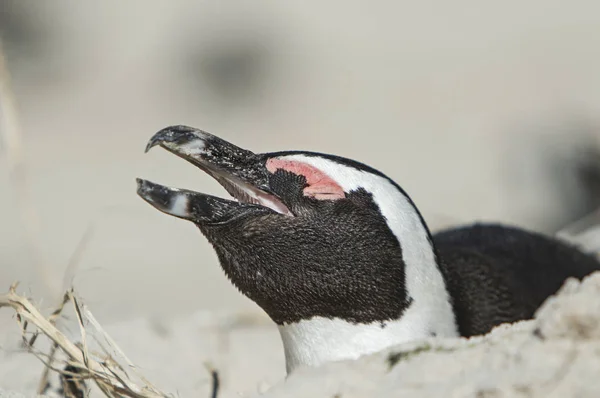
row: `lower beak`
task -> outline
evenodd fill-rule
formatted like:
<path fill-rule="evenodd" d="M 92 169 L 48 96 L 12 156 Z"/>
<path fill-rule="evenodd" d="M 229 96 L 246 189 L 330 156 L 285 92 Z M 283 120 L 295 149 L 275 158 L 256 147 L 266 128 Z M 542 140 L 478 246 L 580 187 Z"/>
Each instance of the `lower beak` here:
<path fill-rule="evenodd" d="M 199 224 L 218 224 L 227 222 L 249 212 L 271 213 L 271 210 L 258 205 L 246 204 L 188 190 L 167 187 L 145 180 L 137 178 L 137 192 L 140 197 L 160 211 L 167 214 Z"/>

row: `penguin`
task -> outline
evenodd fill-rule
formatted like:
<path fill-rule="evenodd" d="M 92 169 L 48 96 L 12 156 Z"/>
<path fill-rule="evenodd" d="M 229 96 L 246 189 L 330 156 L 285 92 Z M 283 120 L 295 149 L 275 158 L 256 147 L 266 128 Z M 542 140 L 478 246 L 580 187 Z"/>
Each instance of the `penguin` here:
<path fill-rule="evenodd" d="M 356 358 L 402 343 L 432 337 L 468 337 L 485 334 L 498 325 L 532 318 L 536 309 L 570 277 L 580 279 L 600 268 L 599 260 L 566 243 L 540 234 L 501 224 L 475 224 L 445 230 L 432 235 L 423 217 L 407 193 L 396 183 L 378 170 L 357 161 L 323 153 L 299 151 L 287 151 L 259 154 L 239 147 L 205 131 L 186 126 L 171 126 L 158 131 L 148 142 L 146 150 L 159 146 L 191 163 L 217 180 L 234 199 L 230 200 L 189 190 L 164 186 L 147 180 L 137 179 L 137 194 L 159 211 L 194 223 L 212 246 L 225 274 L 239 291 L 260 306 L 277 325 L 283 345 L 288 374 L 300 367 L 315 367 L 327 362 Z"/>

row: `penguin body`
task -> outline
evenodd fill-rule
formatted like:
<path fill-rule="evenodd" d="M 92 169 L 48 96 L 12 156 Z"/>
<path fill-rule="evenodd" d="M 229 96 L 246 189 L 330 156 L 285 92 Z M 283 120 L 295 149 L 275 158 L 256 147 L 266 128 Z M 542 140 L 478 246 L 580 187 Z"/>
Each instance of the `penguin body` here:
<path fill-rule="evenodd" d="M 477 224 L 438 232 L 433 238 L 442 271 L 445 277 L 446 285 L 451 297 L 460 335 L 466 337 L 488 333 L 493 327 L 503 323 L 508 323 L 531 318 L 544 300 L 556 292 L 567 278 L 572 277 L 580 279 L 599 269 L 598 261 L 593 257 L 564 242 L 536 233 L 508 226 L 493 224 Z"/>
<path fill-rule="evenodd" d="M 192 191 L 168 187 L 138 179 L 138 195 L 160 211 L 193 222 L 213 246 L 224 272 L 241 292 L 260 306 L 280 328 L 288 373 L 301 366 L 316 366 L 329 361 L 354 358 L 405 342 L 433 336 L 450 337 L 484 334 L 498 324 L 530 318 L 542 302 L 557 290 L 568 277 L 580 278 L 600 268 L 598 261 L 563 242 L 519 229 L 497 225 L 477 225 L 444 231 L 432 236 L 423 218 L 409 196 L 393 181 L 377 170 L 353 160 L 325 154 L 296 151 L 256 154 L 203 131 L 185 126 L 172 126 L 159 131 L 149 141 L 147 149 L 160 146 L 195 165 L 215 178 L 236 200 L 232 201 Z"/>

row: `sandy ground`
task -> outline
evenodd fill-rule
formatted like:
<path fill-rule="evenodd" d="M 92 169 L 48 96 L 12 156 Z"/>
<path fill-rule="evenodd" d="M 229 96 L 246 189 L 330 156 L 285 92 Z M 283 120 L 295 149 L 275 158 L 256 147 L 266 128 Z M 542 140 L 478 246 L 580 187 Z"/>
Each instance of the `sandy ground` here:
<path fill-rule="evenodd" d="M 510 326 L 502 325 L 486 336 L 469 339 L 421 342 L 396 347 L 356 361 L 332 363 L 317 369 L 308 369 L 292 374 L 286 382 L 276 386 L 262 396 L 266 398 L 285 398 L 313 396 L 426 398 L 430 397 L 523 398 L 548 398 L 571 397 L 592 398 L 600 396 L 600 384 L 596 378 L 600 368 L 600 307 L 598 299 L 600 292 L 600 274 L 597 273 L 580 284 L 572 280 L 564 286 L 560 295 L 547 301 L 537 313 L 534 321 L 521 322 Z"/>
<path fill-rule="evenodd" d="M 221 382 L 218 397 L 259 396 L 270 398 L 327 396 L 352 397 L 396 396 L 403 397 L 521 397 L 537 398 L 569 397 L 594 398 L 600 394 L 600 384 L 596 376 L 600 370 L 600 272 L 580 282 L 569 280 L 558 294 L 547 301 L 532 320 L 498 327 L 488 335 L 469 339 L 435 339 L 404 344 L 358 360 L 330 363 L 318 368 L 297 369 L 284 380 L 283 363 L 272 342 L 278 338 L 275 331 L 256 323 L 230 323 L 234 318 L 206 313 L 173 321 L 167 325 L 154 322 L 132 320 L 111 325 L 108 332 L 126 347 L 131 358 L 142 366 L 140 370 L 155 386 L 178 395 L 208 397 L 212 387 L 205 363 L 208 359 L 219 371 Z M 32 357 L 20 353 L 5 357 L 11 360 L 0 364 L 0 381 L 5 388 L 21 389 L 23 380 L 27 380 L 28 392 L 35 386 L 38 378 Z"/>
<path fill-rule="evenodd" d="M 540 229 L 546 216 L 561 212 L 528 152 L 538 133 L 551 147 L 564 145 L 553 134 L 574 137 L 579 130 L 597 126 L 600 103 L 600 53 L 596 47 L 600 31 L 600 6 L 595 2 L 508 1 L 495 6 L 464 0 L 451 5 L 427 3 L 370 7 L 338 2 L 322 3 L 318 10 L 298 2 L 284 6 L 261 2 L 215 5 L 208 2 L 180 2 L 173 5 L 136 0 L 124 4 L 113 1 L 82 5 L 71 0 L 33 7 L 36 25 L 51 32 L 38 55 L 9 59 L 21 117 L 28 190 L 39 217 L 35 251 L 21 219 L 5 153 L 0 154 L 0 280 L 7 287 L 16 279 L 44 309 L 56 305 L 51 292 L 73 282 L 102 323 L 117 329 L 120 322 L 156 320 L 167 329 L 193 318 L 198 311 L 263 314 L 256 306 L 232 288 L 220 270 L 211 248 L 193 226 L 158 213 L 135 196 L 135 176 L 220 195 L 224 193 L 213 180 L 181 161 L 159 150 L 143 155 L 144 144 L 155 131 L 169 124 L 188 124 L 205 129 L 246 148 L 261 152 L 285 149 L 307 149 L 339 154 L 371 164 L 399 182 L 411 195 L 433 227 L 476 220 L 501 220 Z M 268 325 L 242 333 L 234 331 L 228 355 L 237 355 L 226 366 L 238 366 L 259 347 L 264 366 L 253 365 L 241 390 L 252 390 L 260 380 L 272 382 L 282 377 L 283 356 L 274 328 Z M 257 72 L 249 72 L 255 85 L 234 91 L 212 83 L 204 64 L 191 62 L 219 49 L 239 45 L 263 49 Z M 194 391 L 192 386 L 177 386 L 162 369 L 163 362 L 153 364 L 153 350 L 165 350 L 165 342 L 148 331 L 146 339 L 122 337 L 125 351 L 137 344 L 149 347 L 138 360 L 142 367 L 156 370 L 171 390 Z M 18 369 L 0 376 L 0 387 L 31 393 L 34 379 Z M 69 259 L 87 229 L 92 231 L 72 279 L 63 280 Z M 199 341 L 189 357 L 198 373 L 203 361 L 213 357 L 210 345 Z M 0 331 L 10 343 L 16 330 L 7 313 L 0 313 Z M 0 364 L 22 360 L 12 356 L 13 345 L 1 344 Z M 189 329 L 181 339 L 193 346 L 197 334 Z M 39 366 L 29 359 L 26 366 Z"/>

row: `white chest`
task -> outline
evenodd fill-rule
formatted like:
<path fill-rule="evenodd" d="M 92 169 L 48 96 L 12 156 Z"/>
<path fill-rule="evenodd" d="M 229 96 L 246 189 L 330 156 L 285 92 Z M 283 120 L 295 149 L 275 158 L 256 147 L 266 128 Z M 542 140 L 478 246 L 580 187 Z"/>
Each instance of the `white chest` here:
<path fill-rule="evenodd" d="M 363 355 L 373 353 L 395 345 L 436 335 L 442 337 L 458 337 L 458 332 L 452 317 L 423 309 L 413 304 L 405 312 L 401 319 L 387 322 L 383 325 L 378 322 L 367 324 L 355 324 L 339 319 L 331 319 L 316 317 L 291 324 L 286 324 L 279 327 L 285 353 L 287 373 L 298 367 L 309 366 L 318 366 L 326 362 L 348 359 L 355 359 Z"/>

